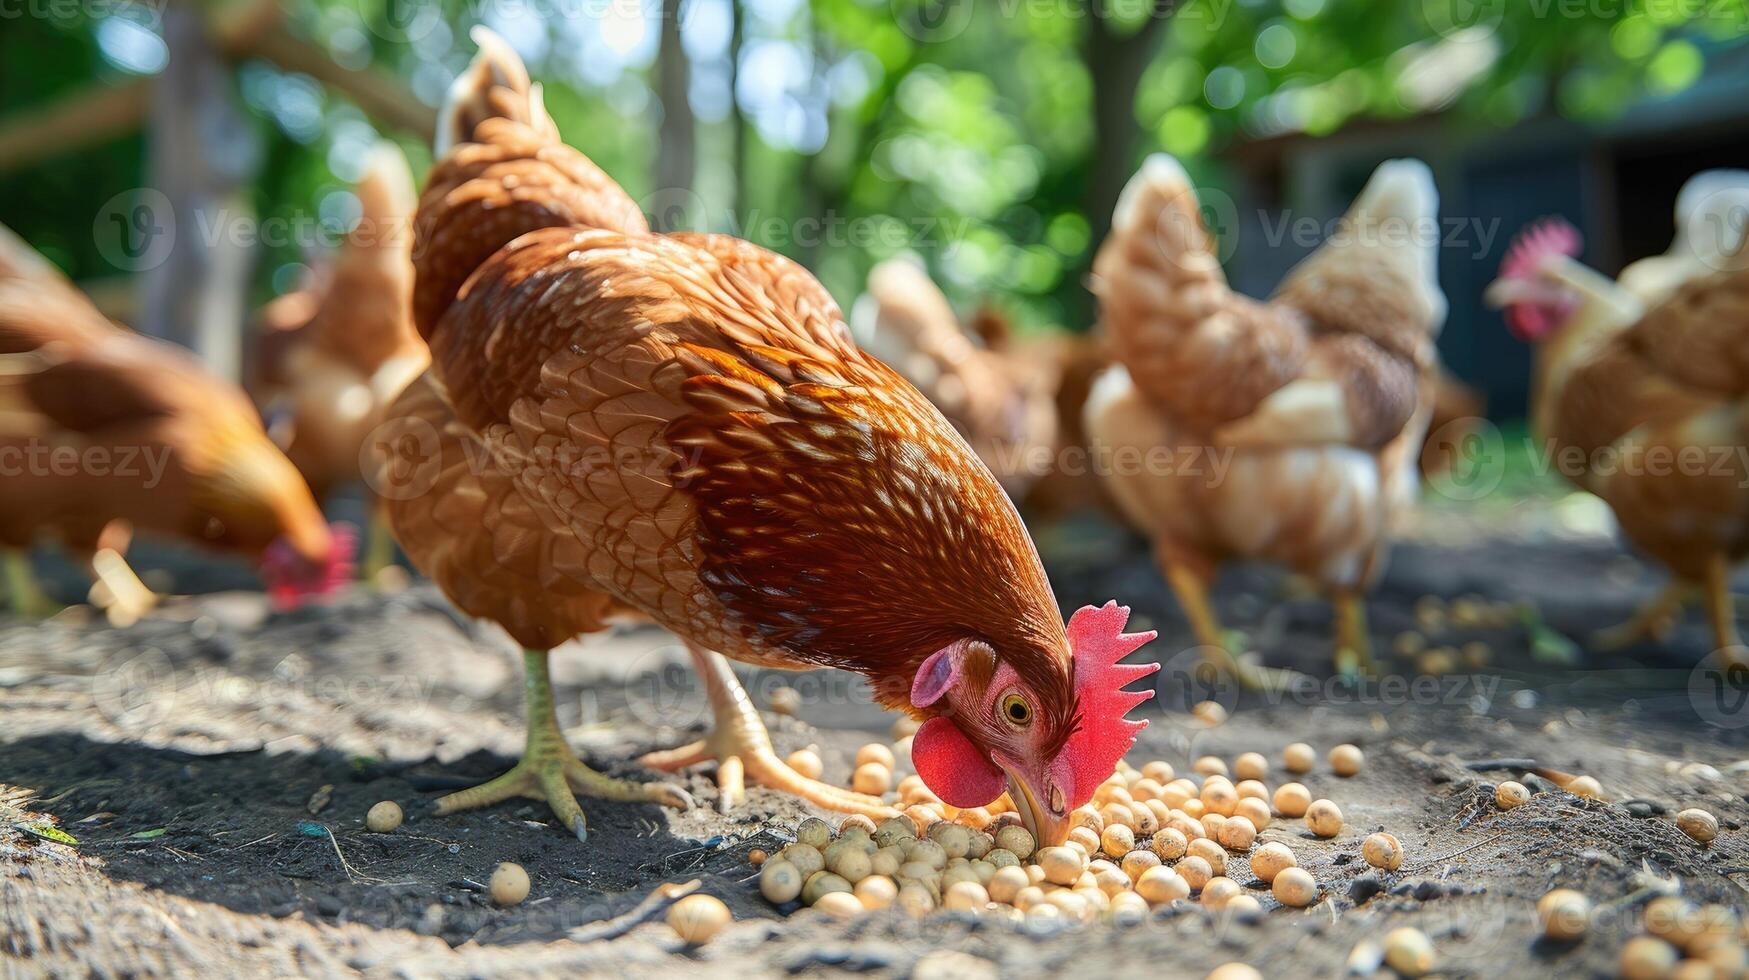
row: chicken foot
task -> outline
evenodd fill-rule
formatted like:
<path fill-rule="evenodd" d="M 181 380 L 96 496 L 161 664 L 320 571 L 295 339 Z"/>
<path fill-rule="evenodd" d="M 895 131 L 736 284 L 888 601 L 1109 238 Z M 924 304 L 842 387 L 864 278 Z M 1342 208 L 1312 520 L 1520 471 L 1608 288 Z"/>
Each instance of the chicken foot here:
<path fill-rule="evenodd" d="M 396 545 L 391 528 L 391 519 L 386 504 L 379 499 L 373 511 L 366 537 L 366 544 L 362 554 L 359 569 L 360 576 L 363 581 L 375 584 L 379 573 L 395 562 Z"/>
<path fill-rule="evenodd" d="M 10 605 L 14 613 L 25 619 L 45 619 L 55 614 L 61 607 L 49 598 L 38 583 L 26 552 L 7 548 L 4 557 L 4 571 Z"/>
<path fill-rule="evenodd" d="M 1208 595 L 1206 578 L 1184 564 L 1162 559 L 1167 579 L 1187 617 L 1200 645 L 1204 661 L 1224 675 L 1232 678 L 1248 690 L 1284 691 L 1296 687 L 1303 677 L 1295 671 L 1267 668 L 1243 661 L 1230 651 Z"/>
<path fill-rule="evenodd" d="M 610 777 L 586 767 L 571 751 L 558 724 L 548 669 L 549 654 L 545 651 L 524 650 L 527 739 L 523 758 L 508 772 L 486 783 L 445 796 L 437 801 L 438 816 L 488 806 L 517 796 L 546 800 L 563 825 L 582 842 L 587 841 L 587 818 L 574 793 L 603 799 L 628 802 L 654 802 L 679 809 L 689 808 L 693 802 L 687 791 L 669 783 L 646 783 Z"/>
<path fill-rule="evenodd" d="M 711 704 L 716 727 L 705 739 L 674 749 L 649 753 L 640 759 L 641 764 L 664 771 L 674 771 L 715 759 L 718 764 L 719 809 L 726 813 L 745 799 L 745 781 L 797 796 L 825 809 L 866 815 L 877 821 L 897 816 L 899 811 L 884 804 L 879 798 L 860 794 L 802 776 L 776 755 L 765 726 L 751 700 L 723 656 L 688 643 L 688 649 Z"/>
<path fill-rule="evenodd" d="M 144 584 L 119 551 L 113 548 L 102 547 L 92 554 L 89 564 L 94 580 L 87 596 L 92 605 L 103 610 L 110 624 L 118 628 L 125 628 L 137 622 L 158 605 L 160 597 Z"/>
<path fill-rule="evenodd" d="M 1708 614 L 1713 629 L 1717 655 L 1722 663 L 1728 665 L 1749 665 L 1749 649 L 1745 647 L 1736 623 L 1736 601 L 1730 590 L 1731 568 L 1729 560 L 1723 554 L 1715 554 L 1708 562 L 1705 585 Z"/>
<path fill-rule="evenodd" d="M 1592 645 L 1599 650 L 1607 652 L 1619 651 L 1649 641 L 1666 642 L 1674 629 L 1686 603 L 1698 593 L 1698 587 L 1691 582 L 1677 581 L 1668 585 L 1656 596 L 1644 605 L 1626 622 L 1599 631 L 1592 636 Z"/>

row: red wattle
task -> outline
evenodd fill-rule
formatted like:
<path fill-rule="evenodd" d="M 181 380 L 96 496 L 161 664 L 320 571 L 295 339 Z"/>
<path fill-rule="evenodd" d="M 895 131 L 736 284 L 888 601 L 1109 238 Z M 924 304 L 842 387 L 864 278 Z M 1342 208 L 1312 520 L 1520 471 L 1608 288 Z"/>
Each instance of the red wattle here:
<path fill-rule="evenodd" d="M 950 720 L 944 717 L 928 719 L 915 733 L 911 753 L 916 772 L 928 788 L 946 804 L 960 808 L 987 806 L 1006 790 L 1006 777 L 1003 771 Z"/>

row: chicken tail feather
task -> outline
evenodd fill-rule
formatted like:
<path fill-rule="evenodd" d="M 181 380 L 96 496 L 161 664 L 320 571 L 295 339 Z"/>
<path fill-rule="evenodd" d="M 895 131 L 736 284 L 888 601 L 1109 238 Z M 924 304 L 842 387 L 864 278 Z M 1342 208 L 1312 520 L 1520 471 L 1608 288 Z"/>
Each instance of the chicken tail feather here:
<path fill-rule="evenodd" d="M 501 36 L 484 26 L 474 26 L 469 34 L 479 49 L 468 68 L 451 83 L 440 113 L 434 150 L 439 158 L 461 143 L 472 141 L 480 124 L 490 118 L 507 118 L 524 124 L 539 133 L 557 140 L 557 128 L 545 109 L 540 86 L 532 82 L 523 61 Z"/>
<path fill-rule="evenodd" d="M 1250 413 L 1261 400 L 1298 374 L 1308 350 L 1306 325 L 1294 310 L 1260 303 L 1230 290 L 1203 217 L 1201 202 L 1184 169 L 1172 157 L 1158 153 L 1149 159 L 1121 193 L 1110 232 L 1094 264 L 1094 288 L 1115 346 L 1140 391 L 1176 417 L 1207 430 Z"/>

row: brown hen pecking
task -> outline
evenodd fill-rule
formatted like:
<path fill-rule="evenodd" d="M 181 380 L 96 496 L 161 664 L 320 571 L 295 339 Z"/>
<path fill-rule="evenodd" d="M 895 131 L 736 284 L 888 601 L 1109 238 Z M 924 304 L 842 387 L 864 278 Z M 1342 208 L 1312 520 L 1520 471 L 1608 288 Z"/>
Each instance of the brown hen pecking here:
<path fill-rule="evenodd" d="M 1159 562 L 1186 611 L 1207 659 L 1249 686 L 1271 686 L 1291 680 L 1232 657 L 1206 595 L 1219 564 L 1230 559 L 1263 559 L 1283 564 L 1329 589 L 1337 606 L 1338 651 L 1346 669 L 1367 669 L 1371 659 L 1361 596 L 1379 573 L 1393 523 L 1412 503 L 1417 483 L 1415 468 L 1430 407 L 1433 337 L 1443 322 L 1446 304 L 1435 275 L 1437 199 L 1429 172 L 1419 161 L 1390 161 L 1379 168 L 1329 240 L 1290 272 L 1270 302 L 1260 302 L 1230 291 L 1203 224 L 1194 189 L 1177 161 L 1162 155 L 1151 158 L 1124 191 L 1095 265 L 1095 289 L 1121 365 L 1101 377 L 1087 406 L 1089 433 L 1109 452 L 1108 487 L 1130 519 L 1152 537 Z"/>
<path fill-rule="evenodd" d="M 385 408 L 429 364 L 429 353 L 412 320 L 412 216 L 418 200 L 405 157 L 395 145 L 383 140 L 370 153 L 364 175 L 354 189 L 361 206 L 360 219 L 348 233 L 338 254 L 320 263 L 309 284 L 266 305 L 259 314 L 248 389 L 262 408 L 271 434 L 322 502 L 338 487 L 359 481 L 366 439 L 382 421 Z M 384 518 L 371 522 L 371 543 L 364 562 L 367 576 L 393 559 Z"/>
<path fill-rule="evenodd" d="M 0 546 L 23 550 L 48 533 L 85 558 L 98 581 L 92 593 L 118 623 L 132 622 L 156 600 L 122 558 L 135 528 L 259 558 L 270 592 L 286 602 L 332 590 L 347 578 L 351 557 L 350 531 L 336 534 L 326 525 L 303 479 L 269 440 L 252 405 L 238 388 L 207 373 L 193 356 L 176 347 L 130 333 L 106 320 L 61 274 L 8 230 L 0 227 L 0 504 Z M 14 554 L 12 577 L 16 601 L 42 602 Z"/>
<path fill-rule="evenodd" d="M 587 824 L 572 792 L 685 804 L 674 787 L 616 781 L 590 771 L 568 751 L 553 720 L 545 650 L 634 610 L 680 635 L 704 678 L 719 725 L 704 741 L 646 759 L 664 769 L 717 759 L 721 804 L 732 805 L 748 778 L 833 808 L 883 816 L 895 812 L 881 801 L 801 777 L 776 757 L 760 719 L 723 658 L 786 668 L 837 667 L 865 674 L 882 704 L 925 718 L 912 748 L 919 775 L 951 806 L 988 805 L 1007 788 L 1042 841 L 1064 838 L 1070 809 L 1088 800 L 1141 727 L 1123 714 L 1148 695 L 1119 689 L 1153 669 L 1116 664 L 1149 637 L 1122 633 L 1125 609 L 1081 609 L 1065 629 L 1031 541 L 1003 491 L 948 422 L 911 386 L 853 344 L 837 305 L 810 274 L 787 259 L 726 235 L 652 235 L 635 203 L 586 157 L 562 143 L 518 57 L 490 31 L 475 30 L 481 53 L 452 89 L 439 132 L 439 157 L 417 213 L 415 316 L 434 356 L 428 380 L 412 386 L 392 410 L 425 458 L 402 459 L 408 492 L 390 495 L 399 542 L 466 612 L 502 623 L 528 650 L 529 742 L 526 757 L 506 777 L 440 801 L 447 812 L 523 794 L 542 797 L 580 838 Z"/>

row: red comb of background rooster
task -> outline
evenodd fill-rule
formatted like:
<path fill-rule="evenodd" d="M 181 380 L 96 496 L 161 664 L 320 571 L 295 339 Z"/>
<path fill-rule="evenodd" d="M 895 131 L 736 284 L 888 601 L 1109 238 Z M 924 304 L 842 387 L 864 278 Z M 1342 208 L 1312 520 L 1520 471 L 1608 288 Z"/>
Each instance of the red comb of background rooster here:
<path fill-rule="evenodd" d="M 1539 264 L 1547 255 L 1556 254 L 1577 257 L 1582 251 L 1582 237 L 1577 229 L 1563 218 L 1552 216 L 1538 221 L 1520 233 L 1510 246 L 1501 266 L 1500 275 L 1507 278 L 1523 278 L 1535 275 Z"/>
<path fill-rule="evenodd" d="M 1100 607 L 1084 606 L 1072 616 L 1066 628 L 1073 656 L 1074 681 L 1082 723 L 1068 740 L 1065 752 L 1073 762 L 1075 775 L 1072 807 L 1086 803 L 1149 723 L 1145 720 L 1132 720 L 1125 717 L 1131 709 L 1154 696 L 1154 690 L 1124 691 L 1124 686 L 1158 672 L 1159 664 L 1124 664 L 1119 661 L 1156 637 L 1157 632 L 1124 633 L 1130 612 L 1129 608 L 1110 601 Z"/>
<path fill-rule="evenodd" d="M 1575 227 L 1560 217 L 1549 217 L 1535 223 L 1520 233 L 1510 246 L 1501 266 L 1500 275 L 1502 280 L 1533 280 L 1538 276 L 1540 264 L 1551 255 L 1578 256 L 1582 250 L 1582 237 Z M 1529 302 L 1517 302 L 1505 307 L 1504 314 L 1508 326 L 1519 339 L 1532 342 L 1548 334 L 1566 317 L 1567 311 Z"/>
<path fill-rule="evenodd" d="M 294 609 L 310 600 L 328 597 L 345 588 L 354 578 L 358 531 L 351 523 L 337 522 L 329 527 L 332 542 L 327 560 L 318 565 L 313 565 L 299 557 L 284 540 L 275 542 L 264 556 L 261 568 L 269 597 L 275 609 L 282 612 Z"/>

